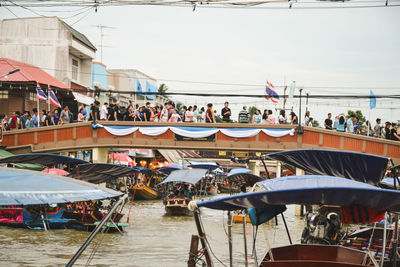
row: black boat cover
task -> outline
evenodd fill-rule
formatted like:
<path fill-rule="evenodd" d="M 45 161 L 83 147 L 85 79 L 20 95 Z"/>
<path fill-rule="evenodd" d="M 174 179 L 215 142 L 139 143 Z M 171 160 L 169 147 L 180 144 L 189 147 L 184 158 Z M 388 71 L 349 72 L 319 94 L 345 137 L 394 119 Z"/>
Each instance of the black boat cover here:
<path fill-rule="evenodd" d="M 385 157 L 377 156 L 369 154 L 352 152 L 325 150 L 308 149 L 304 150 L 295 150 L 272 153 L 267 156 L 272 158 L 304 170 L 309 173 L 317 175 L 324 175 L 342 177 L 374 185 L 377 185 L 383 178 L 387 169 L 389 159 Z"/>

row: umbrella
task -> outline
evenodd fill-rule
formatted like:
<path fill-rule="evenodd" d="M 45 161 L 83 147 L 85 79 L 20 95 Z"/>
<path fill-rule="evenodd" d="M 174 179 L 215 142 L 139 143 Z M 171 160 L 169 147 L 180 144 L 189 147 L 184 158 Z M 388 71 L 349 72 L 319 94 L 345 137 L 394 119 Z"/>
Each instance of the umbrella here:
<path fill-rule="evenodd" d="M 135 163 L 128 155 L 120 153 L 113 153 L 109 154 L 109 157 L 113 163 L 117 163 L 126 165 L 135 166 Z"/>
<path fill-rule="evenodd" d="M 44 169 L 42 172 L 51 174 L 56 175 L 65 176 L 69 174 L 70 173 L 62 169 L 54 168 L 46 168 L 48 169 Z"/>

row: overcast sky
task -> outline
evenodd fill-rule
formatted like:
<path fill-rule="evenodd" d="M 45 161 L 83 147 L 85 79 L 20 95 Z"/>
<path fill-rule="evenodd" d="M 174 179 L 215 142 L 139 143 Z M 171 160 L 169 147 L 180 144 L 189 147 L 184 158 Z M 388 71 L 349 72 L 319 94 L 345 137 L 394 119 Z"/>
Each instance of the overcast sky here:
<path fill-rule="evenodd" d="M 78 30 L 87 35 L 94 44 L 100 45 L 100 32 L 94 25 L 101 24 L 115 28 L 105 30 L 104 45 L 109 46 L 104 48 L 103 61 L 109 68 L 136 68 L 168 85 L 170 91 L 263 94 L 266 80 L 276 85 L 290 84 L 293 79 L 311 94 L 369 94 L 370 88 L 377 94 L 400 94 L 400 7 L 355 9 L 281 10 L 216 9 L 197 8 L 194 13 L 190 8 L 166 7 L 124 6 L 126 7 L 99 7 L 97 14 L 93 11 L 76 23 L 80 16 L 65 20 Z M 353 109 L 359 107 L 368 115 L 368 100 L 355 99 L 351 101 L 335 100 L 311 100 L 309 106 L 313 117 L 321 122 L 329 110 L 333 113 L 346 112 L 349 106 Z M 378 116 L 386 120 L 400 120 L 399 100 L 378 100 L 377 108 L 371 111 L 373 121 Z M 268 103 L 264 99 L 228 98 L 236 114 L 243 104 L 255 105 L 261 109 L 279 107 Z M 181 100 L 187 104 L 197 104 L 201 106 L 209 102 L 215 102 L 219 111 L 225 98 L 180 97 L 175 95 L 176 100 Z M 258 86 L 244 86 L 210 85 L 164 81 L 160 79 L 260 85 Z M 35 16 L 28 11 L 13 7 L 12 11 L 19 16 Z M 15 16 L 4 8 L 0 8 L 0 18 L 11 18 Z M 72 16 L 71 12 L 42 13 L 49 15 L 63 17 Z M 366 89 L 352 89 L 346 87 L 365 87 Z M 397 89 L 386 90 L 382 87 L 396 87 Z M 294 112 L 298 113 L 298 108 L 296 103 Z M 96 59 L 100 60 L 100 51 Z M 284 92 L 278 89 L 279 95 Z"/>

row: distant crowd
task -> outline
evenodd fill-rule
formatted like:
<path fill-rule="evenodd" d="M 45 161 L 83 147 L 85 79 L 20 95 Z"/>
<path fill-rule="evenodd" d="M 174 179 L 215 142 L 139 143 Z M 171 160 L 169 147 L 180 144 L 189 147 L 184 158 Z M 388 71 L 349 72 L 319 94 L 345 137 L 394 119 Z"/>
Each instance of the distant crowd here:
<path fill-rule="evenodd" d="M 232 112 L 227 101 L 219 114 L 213 108 L 213 104 L 209 103 L 206 108 L 202 107 L 198 109 L 197 105 L 189 106 L 182 106 L 179 111 L 174 102 L 170 101 L 161 106 L 151 106 L 151 102 L 147 102 L 145 106 L 131 105 L 125 108 L 121 106 L 119 101 L 113 104 L 104 103 L 101 107 L 99 102 L 97 101 L 89 107 L 82 104 L 79 108 L 78 116 L 74 116 L 67 105 L 62 109 L 55 109 L 51 111 L 42 110 L 39 115 L 36 108 L 31 111 L 25 111 L 21 114 L 18 110 L 9 119 L 5 114 L 0 114 L 0 126 L 3 131 L 18 129 L 27 129 L 32 128 L 66 124 L 76 122 L 92 121 L 94 123 L 101 121 L 130 121 L 153 122 L 165 122 L 214 123 L 219 122 L 228 123 L 232 122 Z M 324 122 L 325 129 L 356 134 L 363 134 L 387 139 L 400 141 L 400 130 L 397 123 L 386 122 L 383 126 L 380 118 L 376 119 L 376 123 L 373 127 L 370 122 L 366 120 L 366 127 L 362 128 L 359 119 L 354 115 L 339 114 L 332 120 L 332 114 L 328 113 L 327 117 Z M 274 115 L 272 110 L 265 109 L 263 113 L 257 108 L 252 116 L 244 105 L 238 115 L 237 122 L 242 123 L 267 124 L 286 124 L 297 125 L 300 123 L 305 126 L 314 127 L 315 121 L 310 115 L 310 111 L 306 111 L 303 121 L 300 122 L 299 118 L 293 111 L 287 116 L 285 110 L 280 110 L 278 116 Z"/>

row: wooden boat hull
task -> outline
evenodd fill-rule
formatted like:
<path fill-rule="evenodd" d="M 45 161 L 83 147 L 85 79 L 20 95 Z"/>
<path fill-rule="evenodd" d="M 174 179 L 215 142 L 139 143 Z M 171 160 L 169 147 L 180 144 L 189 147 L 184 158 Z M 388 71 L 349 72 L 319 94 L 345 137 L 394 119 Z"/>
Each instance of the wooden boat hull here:
<path fill-rule="evenodd" d="M 259 267 L 287 267 L 291 266 L 298 267 L 309 266 L 314 267 L 318 266 L 339 267 L 373 266 L 372 262 L 365 252 L 347 248 L 341 246 L 319 245 L 306 245 L 303 244 L 299 245 L 293 245 L 275 248 L 271 249 L 265 256 Z M 365 265 L 363 263 L 365 259 Z"/>
<path fill-rule="evenodd" d="M 235 194 L 240 193 L 240 189 L 234 188 L 236 187 L 227 186 L 220 184 L 218 184 L 218 189 L 220 193 L 227 194 Z"/>
<path fill-rule="evenodd" d="M 216 196 L 218 194 L 218 190 L 217 186 L 216 186 L 209 184 L 208 184 L 206 189 L 207 195 Z"/>
<path fill-rule="evenodd" d="M 175 198 L 177 199 L 169 199 L 164 201 L 166 215 L 171 216 L 188 216 L 193 215 L 193 211 L 192 213 L 188 208 L 188 204 L 190 200 L 190 199 L 181 199 Z"/>
<path fill-rule="evenodd" d="M 231 217 L 233 218 L 232 219 L 233 223 L 243 223 L 243 216 L 239 215 L 235 215 Z M 251 223 L 250 217 L 247 214 L 246 219 L 246 223 Z"/>
<path fill-rule="evenodd" d="M 133 194 L 134 191 L 134 200 L 154 200 L 159 198 L 159 193 L 153 189 L 145 185 L 136 185 L 130 188 L 130 189 Z"/>

